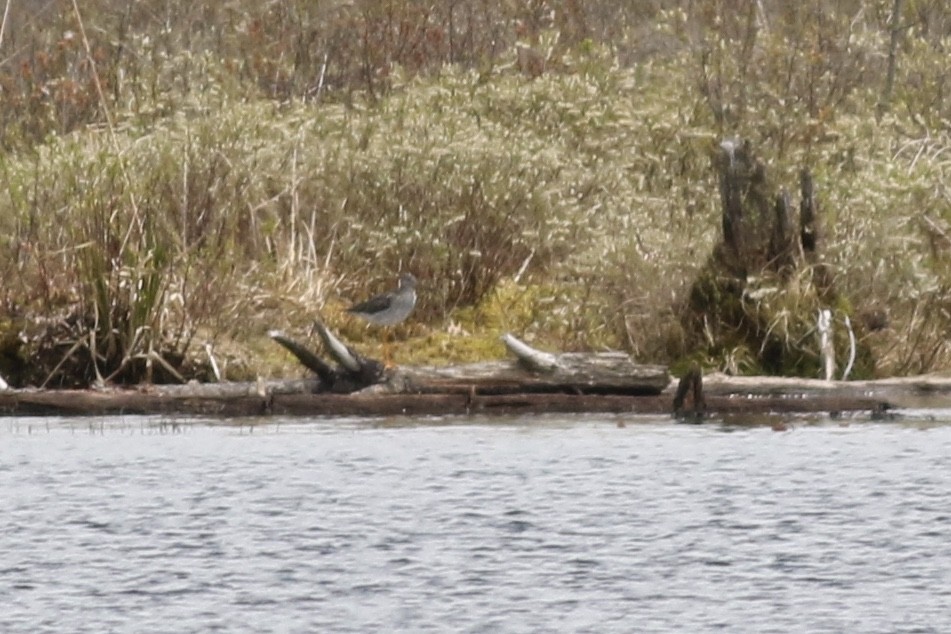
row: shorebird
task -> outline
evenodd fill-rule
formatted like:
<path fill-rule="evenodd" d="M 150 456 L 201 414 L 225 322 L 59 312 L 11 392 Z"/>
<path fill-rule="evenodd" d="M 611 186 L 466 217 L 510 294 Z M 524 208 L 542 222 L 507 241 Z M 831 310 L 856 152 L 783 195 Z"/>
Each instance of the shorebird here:
<path fill-rule="evenodd" d="M 416 290 L 417 280 L 411 273 L 405 273 L 399 277 L 399 283 L 396 290 L 377 295 L 365 301 L 355 304 L 347 309 L 347 312 L 362 318 L 375 326 L 393 326 L 402 322 L 411 314 L 416 302 Z M 384 334 L 384 362 L 386 366 L 390 365 L 387 347 L 387 338 Z"/>

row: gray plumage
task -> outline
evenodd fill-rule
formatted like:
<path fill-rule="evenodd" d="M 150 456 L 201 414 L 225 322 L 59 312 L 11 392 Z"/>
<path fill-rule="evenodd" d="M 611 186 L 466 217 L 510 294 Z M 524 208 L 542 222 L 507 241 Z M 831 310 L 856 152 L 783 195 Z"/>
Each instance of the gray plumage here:
<path fill-rule="evenodd" d="M 403 321 L 411 314 L 416 302 L 416 288 L 417 280 L 412 274 L 404 273 L 399 280 L 399 285 L 397 289 L 371 298 L 363 302 L 351 306 L 347 311 L 366 320 L 372 324 L 380 326 L 393 326 Z"/>

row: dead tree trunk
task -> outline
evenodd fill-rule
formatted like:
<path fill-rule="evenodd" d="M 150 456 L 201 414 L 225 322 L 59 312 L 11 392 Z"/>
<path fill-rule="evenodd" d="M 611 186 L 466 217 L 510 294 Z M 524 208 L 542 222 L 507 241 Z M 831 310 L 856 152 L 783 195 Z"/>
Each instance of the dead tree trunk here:
<path fill-rule="evenodd" d="M 816 377 L 820 364 L 815 332 L 816 316 L 823 309 L 839 310 L 842 325 L 848 315 L 842 310 L 831 273 L 822 260 L 819 211 L 813 178 L 808 168 L 800 170 L 798 233 L 794 209 L 787 190 L 768 179 L 765 163 L 755 157 L 748 141 L 724 140 L 716 158 L 722 209 L 722 239 L 716 246 L 692 286 L 681 317 L 689 344 L 708 360 L 714 360 L 726 369 L 743 374 L 758 373 Z M 871 373 L 873 362 L 867 349 L 857 352 L 862 364 L 860 373 Z M 840 327 L 837 345 L 849 346 L 848 331 Z"/>

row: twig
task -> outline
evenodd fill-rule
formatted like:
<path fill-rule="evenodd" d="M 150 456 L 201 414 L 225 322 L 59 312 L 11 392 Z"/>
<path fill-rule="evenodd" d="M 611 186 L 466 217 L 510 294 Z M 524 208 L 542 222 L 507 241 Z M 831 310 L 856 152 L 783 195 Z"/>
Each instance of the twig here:
<path fill-rule="evenodd" d="M 844 323 L 848 333 L 850 345 L 850 350 L 849 359 L 843 372 L 842 379 L 843 381 L 847 380 L 853 366 L 856 356 L 856 338 L 848 315 L 844 315 Z"/>
<path fill-rule="evenodd" d="M 211 342 L 206 342 L 204 346 L 205 351 L 209 359 L 212 369 L 212 370 L 217 382 L 221 382 L 222 376 L 219 367 L 213 354 L 213 348 Z"/>
<path fill-rule="evenodd" d="M 98 297 L 94 304 L 94 323 L 88 334 L 89 338 L 89 344 L 90 356 L 97 379 L 96 385 L 99 387 L 104 387 L 105 383 L 98 366 L 98 357 L 96 343 L 96 333 L 100 323 L 100 307 Z"/>
<path fill-rule="evenodd" d="M 178 381 L 183 384 L 187 382 L 185 378 L 169 363 L 165 360 L 163 356 L 153 350 L 152 350 L 146 355 L 149 359 L 158 363 L 170 374 Z"/>
<path fill-rule="evenodd" d="M 524 260 L 514 277 L 514 282 L 518 284 L 528 267 L 535 254 L 535 249 L 532 249 L 528 256 Z"/>
<path fill-rule="evenodd" d="M 9 14 L 10 7 L 12 3 L 12 0 L 7 0 L 5 7 L 3 16 L 2 23 L 0 23 L 0 46 L 2 46 L 3 41 Z"/>
<path fill-rule="evenodd" d="M 325 53 L 316 90 L 316 94 L 315 99 L 319 101 L 321 94 L 324 84 L 328 60 L 328 53 Z"/>
<path fill-rule="evenodd" d="M 72 0 L 74 12 L 90 68 L 91 74 L 100 102 L 100 106 L 104 115 L 121 173 L 127 189 L 131 208 L 133 213 L 134 222 L 130 223 L 122 242 L 119 253 L 124 252 L 134 226 L 140 225 L 141 221 L 130 178 L 128 174 L 116 134 L 112 118 L 104 93 L 92 53 L 91 46 L 87 37 L 80 11 L 76 0 Z"/>
<path fill-rule="evenodd" d="M 39 387 L 41 389 L 45 388 L 48 383 L 64 364 L 79 348 L 86 343 L 81 339 L 74 343 L 74 344 L 60 360 L 57 364 L 49 373 Z"/>
<path fill-rule="evenodd" d="M 900 36 L 903 28 L 899 23 L 902 11 L 902 0 L 894 0 L 890 19 L 891 29 L 889 48 L 887 60 L 887 66 L 885 83 L 882 96 L 877 107 L 877 115 L 879 119 L 889 108 L 894 85 L 897 62 L 897 56 Z"/>
<path fill-rule="evenodd" d="M 834 356 L 834 347 L 832 341 L 832 315 L 830 309 L 821 309 L 818 314 L 817 327 L 820 337 L 820 356 L 822 361 L 823 373 L 825 380 L 832 380 L 834 376 L 835 363 Z"/>

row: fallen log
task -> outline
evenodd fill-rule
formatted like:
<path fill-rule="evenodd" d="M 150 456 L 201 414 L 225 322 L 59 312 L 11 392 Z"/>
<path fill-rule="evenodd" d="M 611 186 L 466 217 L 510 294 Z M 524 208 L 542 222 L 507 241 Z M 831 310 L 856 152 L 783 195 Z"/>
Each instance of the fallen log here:
<path fill-rule="evenodd" d="M 892 408 L 951 408 L 951 376 L 931 375 L 852 381 L 830 381 L 819 379 L 755 376 L 741 377 L 715 373 L 703 377 L 704 394 L 708 397 L 743 397 L 752 399 L 769 398 L 808 400 L 865 398 L 887 404 Z"/>
<path fill-rule="evenodd" d="M 930 407 L 951 407 L 951 379 L 939 377 L 852 382 L 764 377 L 701 376 L 698 369 L 682 378 L 678 386 L 671 382 L 665 367 L 637 365 L 624 354 L 551 354 L 536 350 L 508 335 L 505 343 L 516 357 L 514 362 L 495 362 L 443 368 L 402 368 L 379 372 L 378 381 L 363 389 L 344 394 L 327 388 L 327 371 L 334 375 L 333 381 L 348 381 L 373 360 L 357 361 L 357 372 L 321 366 L 317 377 L 299 380 L 153 386 L 130 389 L 80 390 L 0 390 L 0 415 L 15 416 L 38 415 L 85 416 L 122 415 L 181 415 L 225 418 L 251 416 L 327 416 L 520 415 L 550 413 L 672 414 L 689 421 L 737 414 L 862 412 L 877 416 L 897 406 L 916 407 L 925 399 Z"/>
<path fill-rule="evenodd" d="M 135 389 L 79 390 L 0 390 L 0 416 L 52 415 L 69 416 L 136 415 L 180 415 L 227 418 L 245 416 L 329 416 L 514 415 L 549 413 L 598 413 L 664 415 L 673 414 L 677 386 L 672 383 L 661 394 L 643 395 L 544 393 L 481 394 L 472 392 L 416 393 L 397 393 L 372 390 L 349 394 L 315 393 L 316 379 L 251 383 L 157 386 Z M 951 408 L 951 377 L 920 377 L 857 382 L 836 382 L 768 377 L 729 377 L 715 374 L 705 380 L 702 396 L 705 408 L 699 418 L 690 407 L 680 413 L 687 420 L 711 419 L 738 414 L 866 413 L 876 417 L 895 408 L 910 407 Z"/>
<path fill-rule="evenodd" d="M 0 411 L 6 414 L 102 415 L 107 414 L 181 414 L 223 416 L 294 415 L 358 415 L 504 413 L 610 411 L 631 411 L 641 406 L 634 399 L 663 393 L 670 381 L 666 366 L 636 364 L 625 353 L 553 354 L 536 350 L 509 334 L 502 338 L 516 360 L 447 367 L 413 367 L 386 369 L 379 362 L 362 356 L 319 323 L 314 326 L 331 361 L 325 361 L 320 355 L 279 331 L 270 332 L 272 339 L 291 352 L 316 377 L 303 381 L 286 381 L 231 384 L 198 384 L 89 391 L 16 390 L 0 393 Z M 645 411 L 664 411 L 666 407 L 655 401 Z"/>
<path fill-rule="evenodd" d="M 658 394 L 668 386 L 670 380 L 666 366 L 636 364 L 627 354 L 618 352 L 552 354 L 535 349 L 510 334 L 506 334 L 501 338 L 515 358 L 515 362 L 502 361 L 444 367 L 427 366 L 386 369 L 377 361 L 364 357 L 338 339 L 324 326 L 318 322 L 315 326 L 327 352 L 337 367 L 332 367 L 304 345 L 279 332 L 272 332 L 270 337 L 288 350 L 306 367 L 317 374 L 316 392 L 351 393 L 366 390 L 382 393 L 429 394 L 536 394 L 543 393 L 639 395 Z"/>
<path fill-rule="evenodd" d="M 428 416 L 485 414 L 490 415 L 519 415 L 553 413 L 616 413 L 668 415 L 672 412 L 672 392 L 647 396 L 552 393 L 468 394 L 359 393 L 347 394 L 279 391 L 259 394 L 252 384 L 238 384 L 242 389 L 226 394 L 200 394 L 179 386 L 147 390 L 114 389 L 100 390 L 15 390 L 0 392 L 0 416 L 21 416 L 179 415 L 228 418 L 254 416 Z M 707 418 L 730 414 L 866 412 L 876 414 L 888 411 L 892 404 L 879 398 L 855 394 L 823 394 L 814 392 L 783 395 L 709 394 L 705 397 Z"/>

